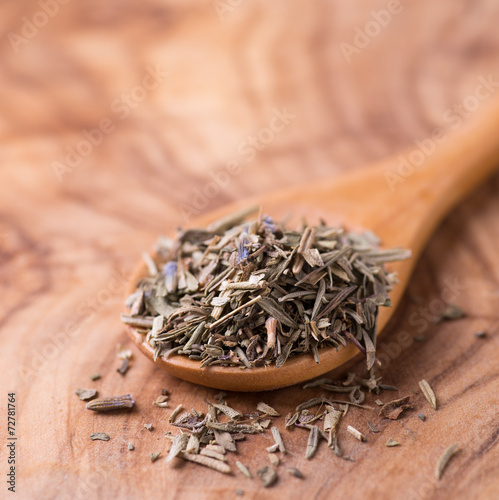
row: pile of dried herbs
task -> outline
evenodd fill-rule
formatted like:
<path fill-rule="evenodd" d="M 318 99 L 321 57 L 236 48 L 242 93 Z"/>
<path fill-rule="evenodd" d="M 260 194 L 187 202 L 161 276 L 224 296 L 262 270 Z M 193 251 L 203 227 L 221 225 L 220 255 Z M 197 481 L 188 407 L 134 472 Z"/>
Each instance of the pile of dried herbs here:
<path fill-rule="evenodd" d="M 202 366 L 215 365 L 254 368 L 275 363 L 280 368 L 289 357 L 310 352 L 319 363 L 318 350 L 325 346 L 341 347 L 351 342 L 366 355 L 368 368 L 374 366 L 378 307 L 391 305 L 388 294 L 396 278 L 382 267 L 385 263 L 409 258 L 409 251 L 399 249 L 379 250 L 379 240 L 370 232 L 359 234 L 321 224 L 317 226 L 305 226 L 299 231 L 289 230 L 266 216 L 244 223 L 245 213 L 240 213 L 211 225 L 207 228 L 179 231 L 175 239 L 160 238 L 155 257 L 144 256 L 150 273 L 138 283 L 137 290 L 128 299 L 129 314 L 122 314 L 122 322 L 137 329 L 155 350 L 155 356 L 167 357 L 175 352 L 201 362 Z"/>

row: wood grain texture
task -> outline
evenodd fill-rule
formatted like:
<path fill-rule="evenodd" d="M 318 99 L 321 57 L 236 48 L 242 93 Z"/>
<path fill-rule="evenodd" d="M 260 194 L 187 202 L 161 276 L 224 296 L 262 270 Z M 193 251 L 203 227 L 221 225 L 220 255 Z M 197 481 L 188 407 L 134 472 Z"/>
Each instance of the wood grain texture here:
<path fill-rule="evenodd" d="M 499 497 L 498 464 L 499 266 L 496 249 L 499 238 L 499 176 L 495 176 L 449 216 L 438 230 L 417 265 L 409 290 L 391 323 L 379 351 L 385 362 L 384 381 L 400 388 L 393 396 L 411 394 L 417 409 L 396 422 L 370 417 L 382 433 L 368 433 L 364 413 L 351 411 L 338 436 L 353 463 L 340 460 L 322 446 L 313 462 L 302 458 L 307 436 L 297 431 L 283 434 L 289 449 L 280 483 L 270 492 L 239 474 L 227 478 L 189 463 L 168 467 L 162 458 L 151 465 L 148 453 L 167 450 L 168 411 L 150 405 L 163 386 L 172 390 L 172 403 L 202 409 L 217 392 L 177 380 L 158 370 L 135 349 L 132 368 L 123 379 L 117 372 L 116 342 L 131 344 L 119 320 L 126 280 L 143 250 L 151 247 L 157 236 L 185 223 L 185 211 L 201 213 L 239 199 L 352 170 L 416 144 L 440 128 L 460 128 L 459 116 L 472 117 L 480 77 L 499 82 L 499 6 L 493 1 L 402 2 L 401 11 L 348 62 L 339 44 L 354 44 L 355 28 L 363 29 L 388 2 L 297 1 L 241 1 L 221 19 L 211 1 L 67 2 L 26 43 L 13 40 L 42 9 L 36 1 L 22 1 L 0 5 L 0 160 L 0 257 L 2 368 L 2 425 L 5 430 L 5 394 L 16 391 L 18 418 L 18 498 L 234 498 L 236 488 L 243 488 L 246 498 L 308 498 L 493 499 Z M 132 392 L 138 404 L 132 414 L 91 415 L 74 394 L 77 387 L 96 387 L 102 395 Z M 230 394 L 228 401 L 248 412 L 262 399 L 285 414 L 307 397 L 299 386 L 264 394 Z M 264 435 L 239 444 L 242 459 L 253 471 L 267 461 L 259 450 L 270 442 Z M 469 316 L 458 322 L 434 324 L 426 318 L 439 313 L 446 299 L 466 307 Z M 458 440 L 462 447 L 439 483 L 433 479 L 434 464 L 445 447 Z M 233 161 L 241 169 L 218 194 L 203 201 L 199 195 Z M 296 116 L 269 140 L 262 131 L 282 109 Z M 85 151 L 83 130 L 92 131 L 107 117 L 107 131 L 98 144 Z M 417 387 L 425 377 L 436 391 L 440 409 L 431 411 Z M 359 443 L 346 434 L 346 423 L 367 432 L 368 443 Z M 145 76 L 155 70 L 159 85 L 146 91 L 140 89 Z M 308 478 L 305 482 L 287 476 L 287 466 L 298 466 Z M 67 165 L 68 148 L 80 148 L 86 156 Z M 248 137 L 261 133 L 255 156 L 248 151 Z M 423 342 L 400 342 L 402 332 L 426 337 Z M 89 441 L 91 432 L 108 432 L 110 442 Z M 492 101 L 481 92 L 477 107 L 484 108 Z M 399 448 L 385 448 L 389 436 L 403 444 Z M 0 451 L 1 471 L 6 470 L 5 446 Z M 104 377 L 95 383 L 87 378 L 98 370 Z M 486 339 L 475 339 L 477 330 L 487 330 Z M 418 410 L 428 415 L 424 424 L 415 416 Z M 142 425 L 153 422 L 157 429 L 150 433 Z M 127 441 L 134 441 L 137 450 L 128 453 Z M 362 374 L 362 362 L 352 368 Z"/>

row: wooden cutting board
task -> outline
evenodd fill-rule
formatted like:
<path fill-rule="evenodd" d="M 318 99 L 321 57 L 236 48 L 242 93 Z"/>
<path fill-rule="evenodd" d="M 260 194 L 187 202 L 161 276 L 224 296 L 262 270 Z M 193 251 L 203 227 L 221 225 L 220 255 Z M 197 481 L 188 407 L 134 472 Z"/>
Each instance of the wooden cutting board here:
<path fill-rule="evenodd" d="M 22 0 L 0 6 L 1 45 L 0 96 L 0 248 L 2 371 L 2 443 L 0 457 L 2 475 L 7 473 L 7 393 L 15 392 L 17 498 L 27 499 L 106 498 L 232 499 L 241 488 L 246 499 L 284 498 L 415 499 L 498 499 L 499 262 L 496 254 L 499 237 L 499 175 L 495 177 L 452 213 L 438 230 L 418 264 L 408 292 L 379 347 L 384 383 L 398 386 L 398 392 L 381 394 L 382 401 L 410 394 L 415 409 L 396 421 L 381 420 L 374 412 L 350 411 L 338 432 L 342 447 L 356 462 L 342 461 L 323 445 L 313 461 L 303 458 L 307 435 L 299 429 L 282 433 L 290 453 L 283 457 L 278 485 L 268 490 L 237 472 L 231 478 L 189 463 L 166 464 L 168 416 L 178 404 L 204 411 L 217 392 L 177 380 L 157 369 L 132 346 L 119 319 L 127 277 L 144 251 L 152 246 L 157 236 L 188 222 L 190 217 L 243 197 L 330 177 L 409 147 L 428 155 L 436 143 L 421 140 L 458 128 L 493 99 L 499 80 L 499 5 L 494 1 L 345 2 L 341 1 L 113 1 L 64 2 L 55 0 L 43 10 L 39 2 Z M 286 414 L 302 401 L 321 393 L 294 387 L 264 394 L 228 394 L 228 403 L 249 413 L 261 399 Z M 115 415 L 91 414 L 73 392 L 80 387 L 95 387 L 101 395 L 133 394 L 137 403 L 134 412 Z M 228 457 L 231 465 L 239 458 L 253 471 L 269 462 L 264 448 L 272 442 L 268 434 L 239 443 L 239 455 Z M 469 314 L 462 320 L 437 324 L 430 320 L 440 313 L 446 300 L 461 305 Z M 435 464 L 445 448 L 456 441 L 462 446 L 439 482 L 434 477 Z M 132 367 L 124 377 L 117 373 L 116 343 L 132 348 Z M 424 377 L 437 393 L 438 411 L 431 409 L 417 386 Z M 164 387 L 172 392 L 169 410 L 151 404 Z M 366 433 L 367 443 L 357 442 L 345 431 L 350 424 Z M 110 442 L 90 441 L 91 432 L 108 432 Z M 288 467 L 298 467 L 306 477 L 303 481 L 287 474 Z M 402 444 L 394 449 L 384 446 L 389 437 Z M 163 457 L 151 464 L 148 454 L 161 451 Z M 376 434 L 368 430 L 367 418 L 381 430 Z M 9 498 L 4 476 L 0 498 Z M 362 375 L 362 360 L 350 369 Z M 96 371 L 103 376 L 96 382 L 88 378 Z M 482 340 L 474 336 L 482 329 L 488 333 Z M 275 422 L 283 430 L 283 417 Z M 132 440 L 136 450 L 126 450 Z"/>

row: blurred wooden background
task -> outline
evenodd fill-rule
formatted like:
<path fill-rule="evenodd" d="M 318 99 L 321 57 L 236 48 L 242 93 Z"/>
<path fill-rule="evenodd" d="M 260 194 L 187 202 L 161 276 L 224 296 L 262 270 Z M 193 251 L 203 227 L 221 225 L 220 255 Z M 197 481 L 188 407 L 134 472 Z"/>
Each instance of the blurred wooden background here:
<path fill-rule="evenodd" d="M 240 198 L 341 173 L 411 146 L 439 127 L 452 128 L 473 116 L 472 98 L 483 78 L 489 81 L 490 95 L 480 100 L 480 108 L 499 96 L 499 5 L 495 0 L 391 1 L 272 1 L 257 0 L 76 2 L 19 0 L 0 4 L 0 269 L 2 365 L 2 410 L 9 390 L 17 392 L 18 472 L 17 498 L 234 498 L 237 487 L 245 491 L 244 499 L 287 498 L 493 499 L 499 497 L 498 459 L 499 262 L 496 255 L 499 238 L 499 175 L 460 206 L 439 229 L 419 263 L 412 284 L 380 347 L 385 356 L 384 382 L 399 386 L 399 396 L 410 394 L 417 409 L 398 421 L 380 422 L 381 434 L 369 433 L 363 416 L 351 411 L 347 421 L 368 433 L 368 443 L 353 442 L 342 427 L 340 438 L 354 463 L 339 460 L 324 445 L 311 463 L 302 458 L 307 435 L 297 432 L 284 434 L 291 453 L 284 460 L 280 482 L 271 491 L 242 476 L 226 477 L 190 464 L 170 467 L 161 459 L 151 465 L 148 453 L 169 450 L 163 431 L 172 430 L 167 421 L 170 412 L 150 405 L 163 386 L 172 390 L 172 404 L 203 409 L 216 392 L 179 381 L 159 371 L 134 348 L 133 366 L 124 379 L 117 373 L 116 342 L 130 344 L 119 321 L 126 278 L 144 250 L 150 248 L 157 236 L 189 221 L 189 217 Z M 90 414 L 73 393 L 77 387 L 94 386 L 103 394 L 134 393 L 139 407 L 133 413 L 110 417 Z M 261 398 L 285 414 L 309 396 L 298 387 L 261 395 L 230 394 L 228 402 L 249 412 Z M 450 296 L 470 313 L 466 320 L 436 325 L 424 318 L 441 310 L 444 298 Z M 266 463 L 264 436 L 240 444 L 242 460 L 253 470 Z M 434 464 L 445 447 L 457 440 L 463 447 L 439 483 L 433 479 Z M 441 407 L 434 413 L 417 391 L 420 378 L 428 379 L 437 392 Z M 271 137 L 264 132 L 278 112 L 288 116 L 288 123 Z M 209 187 L 230 166 L 239 170 L 223 188 Z M 401 347 L 396 337 L 404 330 L 425 340 Z M 302 482 L 287 475 L 287 466 L 300 467 L 308 478 Z M 101 431 L 113 436 L 108 443 L 89 441 L 89 433 Z M 0 453 L 1 471 L 8 471 L 4 444 Z M 403 444 L 396 449 L 384 447 L 389 436 Z M 88 375 L 99 370 L 104 378 L 92 383 Z M 486 339 L 475 339 L 475 331 L 487 330 Z M 142 424 L 153 422 L 157 430 L 148 433 Z M 417 410 L 428 414 L 425 424 L 416 417 Z M 135 441 L 136 451 L 126 451 L 127 441 Z"/>

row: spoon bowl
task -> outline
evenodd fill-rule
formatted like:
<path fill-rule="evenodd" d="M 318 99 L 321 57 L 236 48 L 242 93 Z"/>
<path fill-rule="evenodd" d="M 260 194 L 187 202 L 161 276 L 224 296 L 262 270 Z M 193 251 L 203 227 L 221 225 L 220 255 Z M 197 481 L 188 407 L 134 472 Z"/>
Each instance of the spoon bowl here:
<path fill-rule="evenodd" d="M 456 133 L 434 147 L 431 156 L 416 148 L 350 173 L 300 187 L 294 187 L 228 205 L 194 220 L 190 227 L 203 227 L 218 219 L 249 206 L 260 205 L 265 213 L 280 221 L 291 212 L 292 218 L 287 225 L 291 228 L 304 218 L 310 223 L 317 223 L 321 217 L 331 226 L 343 226 L 350 230 L 369 229 L 381 239 L 383 248 L 402 247 L 412 250 L 412 259 L 387 265 L 388 271 L 397 273 L 399 282 L 390 293 L 392 308 L 380 307 L 377 331 L 380 335 L 401 299 L 417 260 L 427 241 L 444 216 L 461 200 L 494 171 L 499 161 L 499 142 L 496 138 L 499 125 L 499 100 L 493 107 Z M 358 354 L 356 347 L 350 344 L 338 350 L 328 347 L 319 350 L 320 363 L 316 363 L 311 354 L 298 355 L 287 360 L 280 369 L 273 365 L 250 369 L 214 366 L 201 368 L 200 363 L 181 355 L 173 355 L 166 359 L 158 357 L 155 363 L 173 375 L 197 384 L 230 391 L 258 391 L 275 389 L 303 382 L 342 366 Z M 135 329 L 129 327 L 130 336 L 146 356 L 153 360 L 154 350 Z M 139 280 L 147 275 L 147 266 L 141 263 L 131 278 L 128 292 L 133 293 Z"/>

